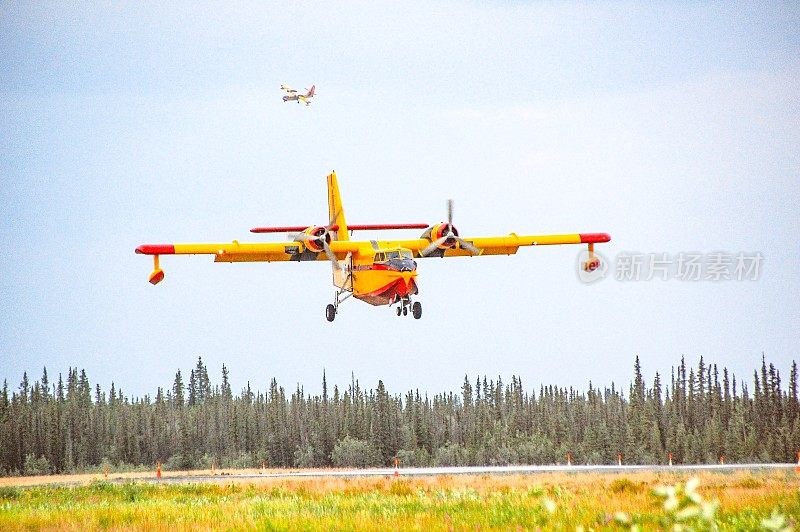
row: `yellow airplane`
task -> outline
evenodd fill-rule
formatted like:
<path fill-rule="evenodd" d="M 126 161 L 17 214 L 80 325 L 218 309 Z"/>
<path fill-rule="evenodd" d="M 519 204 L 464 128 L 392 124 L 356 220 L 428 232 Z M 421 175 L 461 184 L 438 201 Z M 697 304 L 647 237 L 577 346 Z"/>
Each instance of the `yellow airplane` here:
<path fill-rule="evenodd" d="M 611 241 L 608 233 L 592 233 L 545 235 L 519 235 L 512 233 L 506 236 L 480 237 L 461 237 L 452 222 L 453 214 L 452 200 L 448 201 L 447 221 L 432 225 L 420 223 L 348 225 L 345 219 L 336 174 L 327 175 L 329 224 L 325 226 L 303 226 L 257 227 L 250 230 L 254 233 L 288 232 L 292 240 L 277 242 L 239 243 L 142 244 L 135 249 L 136 253 L 154 256 L 154 269 L 148 280 L 155 285 L 165 278 L 159 262 L 160 255 L 204 254 L 214 256 L 215 262 L 328 261 L 332 263 L 333 283 L 336 288 L 334 302 L 326 306 L 326 318 L 330 323 L 334 320 L 343 301 L 352 296 L 373 305 L 397 305 L 396 315 L 407 315 L 410 309 L 414 318 L 419 319 L 423 313 L 421 303 L 410 298 L 418 294 L 416 259 L 431 257 L 445 258 L 463 256 L 508 255 L 515 254 L 521 246 L 573 244 L 588 244 L 588 257 L 581 267 L 589 273 L 601 267 L 600 257 L 594 253 L 594 245 Z M 419 238 L 403 240 L 350 240 L 351 232 L 361 230 L 418 229 L 426 229 Z"/>
<path fill-rule="evenodd" d="M 304 95 L 297 92 L 297 91 L 286 85 L 281 85 L 281 89 L 287 94 L 283 98 L 283 102 L 292 101 L 297 101 L 298 104 L 302 102 L 307 106 L 311 104 L 310 100 L 315 96 L 315 85 L 312 85 L 310 89 L 305 89 L 308 91 Z"/>

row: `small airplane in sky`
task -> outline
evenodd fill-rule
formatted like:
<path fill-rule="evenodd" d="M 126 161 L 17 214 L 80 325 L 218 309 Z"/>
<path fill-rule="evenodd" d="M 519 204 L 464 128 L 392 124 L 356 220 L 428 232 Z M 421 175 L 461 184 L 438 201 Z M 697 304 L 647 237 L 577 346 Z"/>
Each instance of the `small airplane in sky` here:
<path fill-rule="evenodd" d="M 159 255 L 188 254 L 211 254 L 216 262 L 331 261 L 335 289 L 334 302 L 326 306 L 326 319 L 332 323 L 338 313 L 340 304 L 351 296 L 373 305 L 396 305 L 396 315 L 408 315 L 409 309 L 416 320 L 422 316 L 422 303 L 411 299 L 418 294 L 416 259 L 436 257 L 445 258 L 463 256 L 514 255 L 521 246 L 573 244 L 588 244 L 588 256 L 581 266 L 585 272 L 593 272 L 601 267 L 600 257 L 594 251 L 594 244 L 610 242 L 610 235 L 606 233 L 590 233 L 547 235 L 516 235 L 481 237 L 461 237 L 453 222 L 453 202 L 448 200 L 447 221 L 435 224 L 415 223 L 347 225 L 341 200 L 336 174 L 332 172 L 327 178 L 329 224 L 323 225 L 257 227 L 249 230 L 254 233 L 288 233 L 289 240 L 278 242 L 240 243 L 143 244 L 136 248 L 136 253 L 154 256 L 154 269 L 148 280 L 155 285 L 164 279 L 164 273 L 159 264 Z M 356 230 L 425 229 L 419 238 L 392 240 L 351 240 L 350 235 Z"/>
<path fill-rule="evenodd" d="M 315 84 L 310 89 L 306 89 L 306 94 L 304 95 L 297 92 L 297 91 L 286 85 L 281 85 L 281 89 L 288 94 L 283 96 L 283 102 L 292 101 L 297 101 L 298 104 L 302 102 L 307 106 L 310 105 L 310 100 L 315 94 Z"/>

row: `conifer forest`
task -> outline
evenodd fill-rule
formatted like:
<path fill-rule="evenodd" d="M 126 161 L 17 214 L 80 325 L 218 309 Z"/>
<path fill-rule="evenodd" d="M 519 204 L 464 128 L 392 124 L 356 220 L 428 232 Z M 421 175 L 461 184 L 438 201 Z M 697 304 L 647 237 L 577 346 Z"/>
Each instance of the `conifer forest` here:
<path fill-rule="evenodd" d="M 70 367 L 65 374 L 52 375 L 45 369 L 36 381 L 26 373 L 15 388 L 5 382 L 0 397 L 0 474 L 9 475 L 92 471 L 100 467 L 151 469 L 158 461 L 171 470 L 219 467 L 351 467 L 390 466 L 397 456 L 402 466 L 540 464 L 564 463 L 569 452 L 573 463 L 616 464 L 620 453 L 625 464 L 665 464 L 670 453 L 675 464 L 751 462 L 793 462 L 800 447 L 800 413 L 797 364 L 792 362 L 787 386 L 778 368 L 764 360 L 744 379 L 702 359 L 691 368 L 683 358 L 667 377 L 657 374 L 651 379 L 644 378 L 637 356 L 631 382 L 623 388 L 614 384 L 601 388 L 589 383 L 585 391 L 551 385 L 530 389 L 518 378 L 462 377 L 460 389 L 431 395 L 420 390 L 388 391 L 380 380 L 370 389 L 354 378 L 343 387 L 329 385 L 323 372 L 321 394 L 311 396 L 300 386 L 288 391 L 273 378 L 264 391 L 247 386 L 235 394 L 225 364 L 215 381 L 200 357 L 188 376 L 178 371 L 170 384 L 142 397 L 127 396 L 117 382 L 105 389 L 91 382 L 85 371 Z"/>

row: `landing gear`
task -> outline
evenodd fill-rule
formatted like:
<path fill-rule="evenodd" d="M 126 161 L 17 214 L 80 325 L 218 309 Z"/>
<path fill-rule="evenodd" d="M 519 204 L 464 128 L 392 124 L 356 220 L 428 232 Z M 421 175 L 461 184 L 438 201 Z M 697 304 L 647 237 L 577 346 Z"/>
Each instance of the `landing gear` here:
<path fill-rule="evenodd" d="M 347 299 L 352 296 L 352 291 L 345 289 L 340 289 L 335 293 L 334 302 L 326 306 L 325 314 L 328 322 L 333 322 L 335 318 L 338 313 L 338 307 L 341 303 Z"/>
<path fill-rule="evenodd" d="M 412 316 L 416 319 L 420 319 L 422 315 L 422 307 L 420 302 L 411 302 L 410 298 L 406 297 L 407 298 L 400 298 L 396 299 L 394 303 L 396 303 L 399 305 L 396 309 L 396 316 L 407 316 L 410 308 Z"/>
<path fill-rule="evenodd" d="M 322 238 L 321 243 L 324 250 L 333 263 L 334 271 L 334 286 L 337 288 L 334 295 L 333 303 L 326 306 L 325 315 L 328 322 L 333 322 L 338 312 L 338 308 L 341 303 L 353 296 L 353 274 L 352 255 L 348 252 L 343 265 L 336 258 L 327 246 L 330 238 L 327 234 L 328 228 L 323 228 L 321 235 L 316 238 Z M 332 218 L 331 225 L 338 215 L 338 214 Z M 343 274 L 345 279 L 340 278 Z"/>

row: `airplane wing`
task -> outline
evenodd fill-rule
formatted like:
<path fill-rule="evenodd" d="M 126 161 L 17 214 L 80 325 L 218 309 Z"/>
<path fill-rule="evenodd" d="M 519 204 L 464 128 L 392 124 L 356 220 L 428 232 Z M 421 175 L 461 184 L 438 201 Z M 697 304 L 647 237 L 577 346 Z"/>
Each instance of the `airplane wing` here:
<path fill-rule="evenodd" d="M 286 85 L 281 85 L 281 89 L 289 94 L 296 93 L 297 91 Z"/>
<path fill-rule="evenodd" d="M 431 240 L 424 238 L 409 240 L 383 241 L 376 242 L 381 249 L 387 248 L 400 247 L 411 250 L 417 258 L 497 255 L 508 255 L 515 254 L 521 246 L 553 245 L 584 244 L 606 243 L 610 241 L 610 235 L 606 233 L 586 233 L 543 235 L 518 235 L 512 233 L 505 236 L 475 237 L 460 237 L 461 240 L 475 247 L 477 252 L 468 249 L 459 242 L 454 242 L 450 245 L 444 243 L 423 255 L 422 253 L 430 249 L 432 244 Z"/>
<path fill-rule="evenodd" d="M 248 243 L 234 242 L 227 243 L 142 244 L 135 249 L 136 253 L 155 256 L 166 255 L 212 255 L 215 262 L 260 262 L 329 260 L 324 252 L 315 251 L 303 242 L 295 241 Z M 338 260 L 343 260 L 348 253 L 356 253 L 365 246 L 369 246 L 370 242 L 348 241 L 332 241 L 329 246 Z"/>
<path fill-rule="evenodd" d="M 137 254 L 150 255 L 154 257 L 154 269 L 150 277 L 150 282 L 156 284 L 164 278 L 164 274 L 159 265 L 160 255 L 212 255 L 215 262 L 256 262 L 307 261 L 344 260 L 348 255 L 367 256 L 375 252 L 371 241 L 332 240 L 329 245 L 330 255 L 319 242 L 298 240 L 278 242 L 241 243 L 237 240 L 230 243 L 189 243 L 167 244 L 143 244 L 134 249 Z M 371 224 L 353 225 L 351 230 L 374 230 L 426 228 L 426 223 L 405 223 L 403 224 Z M 261 227 L 250 229 L 255 233 L 300 232 L 307 230 L 309 226 L 275 226 L 273 227 Z M 338 225 L 328 226 L 328 231 L 337 231 Z"/>
<path fill-rule="evenodd" d="M 523 246 L 578 244 L 588 244 L 591 250 L 594 243 L 610 242 L 610 235 L 603 233 L 591 233 L 548 235 L 517 235 L 513 233 L 506 236 L 482 237 L 460 237 L 458 241 L 437 246 L 428 238 L 378 241 L 332 240 L 329 245 L 330 258 L 327 251 L 306 241 L 295 241 L 244 243 L 237 242 L 223 243 L 142 244 L 135 249 L 136 253 L 154 256 L 154 269 L 149 278 L 152 284 L 158 284 L 165 277 L 158 261 L 161 255 L 212 255 L 215 262 L 290 262 L 345 260 L 349 254 L 355 257 L 368 257 L 374 255 L 376 249 L 403 248 L 411 250 L 416 258 L 497 255 L 513 255 Z"/>
<path fill-rule="evenodd" d="M 148 280 L 154 285 L 164 279 L 164 273 L 160 266 L 160 255 L 212 255 L 215 262 L 285 262 L 326 261 L 331 260 L 323 249 L 315 249 L 306 242 L 294 241 L 255 243 L 242 243 L 235 241 L 229 243 L 193 243 L 171 244 L 143 244 L 134 249 L 137 254 L 151 255 L 154 259 L 154 269 Z M 355 254 L 369 253 L 371 243 L 366 241 L 332 241 L 328 247 L 337 261 L 345 260 L 348 254 Z"/>
<path fill-rule="evenodd" d="M 478 253 L 472 252 L 457 242 L 450 247 L 443 247 L 426 255 L 420 254 L 431 245 L 431 241 L 425 238 L 405 240 L 367 241 L 347 240 L 330 242 L 330 248 L 338 260 L 343 260 L 349 252 L 357 256 L 371 255 L 374 251 L 373 241 L 381 249 L 401 247 L 413 251 L 417 258 L 498 255 L 507 255 L 514 254 L 523 246 L 583 244 L 605 243 L 610 241 L 610 236 L 606 233 L 585 233 L 550 235 L 517 235 L 513 233 L 506 236 L 476 237 L 461 237 L 462 240 L 478 249 Z M 165 244 L 142 244 L 135 249 L 136 253 L 155 256 L 164 255 L 213 255 L 215 262 L 259 262 L 328 260 L 326 254 L 315 250 L 301 241 L 242 243 L 234 241 L 230 243 L 187 243 Z M 279 228 L 256 228 L 256 232 L 272 232 L 276 230 L 297 229 L 293 227 L 281 227 Z M 363 226 L 372 229 L 374 226 Z"/>

